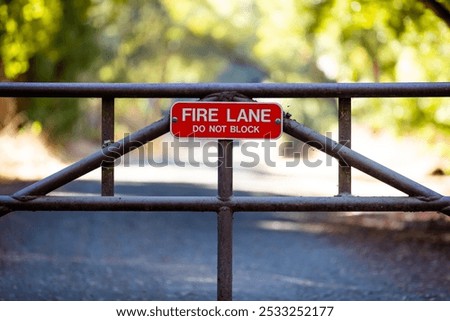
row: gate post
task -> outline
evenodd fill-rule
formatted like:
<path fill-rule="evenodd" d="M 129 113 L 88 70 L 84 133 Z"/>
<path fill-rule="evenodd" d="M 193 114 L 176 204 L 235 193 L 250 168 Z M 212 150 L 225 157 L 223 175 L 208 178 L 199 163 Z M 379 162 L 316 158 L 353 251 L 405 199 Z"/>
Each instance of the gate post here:
<path fill-rule="evenodd" d="M 232 249 L 233 237 L 232 233 L 233 225 L 233 213 L 230 207 L 222 206 L 217 213 L 218 217 L 218 251 L 217 274 L 217 301 L 232 301 Z M 233 140 L 218 140 L 218 196 L 221 201 L 227 201 L 232 197 L 233 191 L 233 177 L 232 156 Z"/>
<path fill-rule="evenodd" d="M 217 301 L 232 301 L 232 270 L 233 226 L 233 210 L 227 206 L 222 206 L 217 213 L 218 235 L 217 285 Z M 233 194 L 233 140 L 227 139 L 218 139 L 218 198 L 222 201 L 228 201 L 232 198 Z M 224 101 L 247 102 L 253 102 L 254 100 L 234 91 L 226 91 L 211 94 L 199 100 L 202 101 Z"/>

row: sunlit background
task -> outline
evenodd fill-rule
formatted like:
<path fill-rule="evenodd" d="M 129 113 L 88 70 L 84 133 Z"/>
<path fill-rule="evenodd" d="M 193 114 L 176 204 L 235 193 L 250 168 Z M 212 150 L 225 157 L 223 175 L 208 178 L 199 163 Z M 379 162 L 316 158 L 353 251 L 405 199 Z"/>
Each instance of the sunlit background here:
<path fill-rule="evenodd" d="M 52 0 L 2 0 L 0 4 L 0 81 L 106 82 L 344 82 L 449 81 L 450 27 L 428 3 L 436 2 L 448 11 L 449 6 L 447 1 L 293 0 L 274 1 L 266 0 L 154 0 L 150 1 L 126 0 L 86 0 L 74 1 Z M 26 99 L 0 98 L 0 147 L 2 155 L 2 178 L 34 179 L 48 174 L 66 163 L 87 155 L 99 146 L 100 101 L 96 99 Z M 419 167 L 420 177 L 450 173 L 450 98 L 393 99 L 353 99 L 354 148 L 401 171 L 407 159 L 414 175 Z M 160 118 L 173 102 L 166 99 L 116 99 L 116 139 Z M 336 101 L 332 99 L 294 99 L 278 101 L 297 120 L 323 133 L 336 133 Z M 312 175 L 324 175 L 329 172 L 335 176 L 336 170 L 325 168 Z"/>

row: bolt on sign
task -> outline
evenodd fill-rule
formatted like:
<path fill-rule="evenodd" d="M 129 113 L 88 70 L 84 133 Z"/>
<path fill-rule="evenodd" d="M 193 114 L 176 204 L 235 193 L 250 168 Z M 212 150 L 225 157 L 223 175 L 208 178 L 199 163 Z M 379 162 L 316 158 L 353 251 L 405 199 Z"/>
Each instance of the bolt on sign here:
<path fill-rule="evenodd" d="M 283 112 L 280 105 L 276 103 L 244 102 L 213 102 L 193 101 L 191 102 L 177 102 L 172 105 L 170 112 L 170 128 L 171 132 L 175 137 L 184 138 L 190 137 L 195 138 L 226 139 L 275 139 L 281 137 L 282 129 Z"/>

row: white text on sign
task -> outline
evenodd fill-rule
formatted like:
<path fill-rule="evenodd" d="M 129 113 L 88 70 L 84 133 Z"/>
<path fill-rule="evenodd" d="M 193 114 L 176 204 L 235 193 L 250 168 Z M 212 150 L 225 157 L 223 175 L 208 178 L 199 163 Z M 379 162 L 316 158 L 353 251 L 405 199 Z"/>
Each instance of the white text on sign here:
<path fill-rule="evenodd" d="M 243 109 L 240 109 L 238 115 L 232 115 L 231 109 L 227 109 L 226 116 L 226 122 L 261 122 L 266 123 L 270 122 L 270 109 L 257 109 L 255 110 L 251 109 L 247 110 Z M 182 108 L 182 121 L 205 122 L 219 122 L 218 113 L 218 108 Z"/>

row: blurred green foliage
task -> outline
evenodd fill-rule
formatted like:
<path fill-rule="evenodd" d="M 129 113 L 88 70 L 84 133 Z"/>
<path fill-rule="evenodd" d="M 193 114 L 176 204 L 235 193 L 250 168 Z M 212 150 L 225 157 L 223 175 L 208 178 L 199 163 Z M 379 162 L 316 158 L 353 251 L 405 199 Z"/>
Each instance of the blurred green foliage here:
<path fill-rule="evenodd" d="M 95 56 L 99 54 L 99 48 L 96 43 L 97 32 L 89 22 L 88 10 L 93 6 L 90 0 L 65 1 L 55 0 L 13 0 L 0 4 L 0 56 L 4 74 L 7 79 L 15 79 L 29 81 L 73 81 L 80 80 L 81 71 L 89 66 Z M 24 111 L 28 117 L 34 124 L 42 122 L 44 130 L 52 136 L 52 140 L 56 143 L 64 143 L 79 119 L 81 115 L 77 100 L 63 99 L 39 99 L 20 100 L 19 111 Z"/>
<path fill-rule="evenodd" d="M 380 82 L 413 81 L 449 81 L 450 59 L 450 31 L 445 22 L 424 6 L 421 1 L 399 0 L 287 0 L 283 1 L 261 0 L 86 0 L 74 1 L 52 0 L 0 0 L 0 71 L 1 77 L 12 80 L 45 81 L 159 82 L 207 82 L 211 81 L 256 82 Z M 450 130 L 449 98 L 443 99 L 364 100 L 354 103 L 354 115 L 374 128 L 392 127 L 422 135 L 432 142 L 448 137 Z M 44 127 L 60 136 L 69 131 L 86 110 L 69 100 L 42 100 L 21 105 L 31 120 L 44 122 Z M 290 112 L 299 120 L 321 130 L 327 129 L 335 120 L 336 104 L 333 100 L 296 100 L 290 102 Z M 56 112 L 62 105 L 66 106 L 63 113 Z M 449 10 L 448 2 L 439 1 Z"/>
<path fill-rule="evenodd" d="M 0 5 L 0 54 L 5 76 L 10 79 L 14 79 L 20 75 L 28 71 L 30 64 L 30 60 L 39 52 L 47 49 L 53 38 L 57 35 L 62 18 L 62 10 L 60 0 L 16 0 L 14 1 L 3 1 Z"/>

